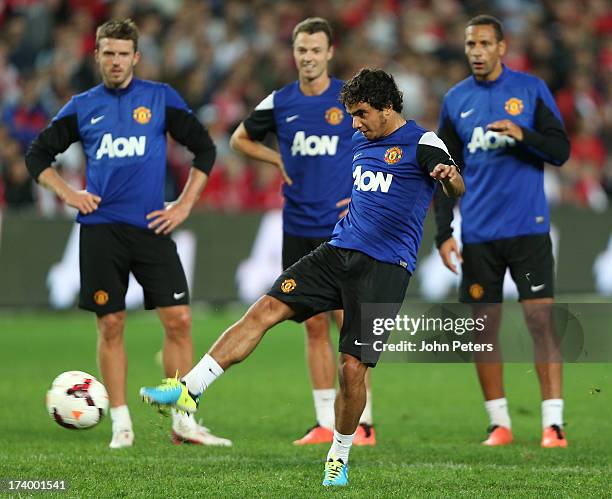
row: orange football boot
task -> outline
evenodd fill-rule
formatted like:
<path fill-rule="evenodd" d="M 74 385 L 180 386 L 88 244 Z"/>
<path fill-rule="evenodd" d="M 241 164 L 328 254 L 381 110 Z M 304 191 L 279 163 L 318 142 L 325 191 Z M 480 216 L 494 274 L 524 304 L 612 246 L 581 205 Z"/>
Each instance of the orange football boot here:
<path fill-rule="evenodd" d="M 374 427 L 375 426 L 364 423 L 360 423 L 356 431 L 353 441 L 353 445 L 358 446 L 376 446 L 376 437 Z"/>
<path fill-rule="evenodd" d="M 511 444 L 513 440 L 513 437 L 511 429 L 503 426 L 495 425 L 491 425 L 487 430 L 489 434 L 488 438 L 482 442 L 482 445 L 493 446 L 499 446 Z"/>
<path fill-rule="evenodd" d="M 543 430 L 541 445 L 544 448 L 552 448 L 557 447 L 566 448 L 568 444 L 566 438 L 565 433 L 561 427 L 557 425 L 551 425 Z"/>
<path fill-rule="evenodd" d="M 308 429 L 303 437 L 293 442 L 294 445 L 305 445 L 325 443 L 331 443 L 333 440 L 333 430 L 323 427 L 318 424 Z"/>

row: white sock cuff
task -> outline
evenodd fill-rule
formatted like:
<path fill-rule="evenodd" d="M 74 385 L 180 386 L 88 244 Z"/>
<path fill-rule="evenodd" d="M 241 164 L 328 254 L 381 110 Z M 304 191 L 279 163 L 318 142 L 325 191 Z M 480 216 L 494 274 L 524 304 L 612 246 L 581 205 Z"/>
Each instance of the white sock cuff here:
<path fill-rule="evenodd" d="M 563 413 L 564 403 L 563 399 L 548 399 L 542 401 L 541 407 L 542 411 L 542 423 L 543 429 L 553 425 L 563 426 Z"/>
<path fill-rule="evenodd" d="M 199 395 L 219 377 L 225 372 L 211 355 L 205 354 L 204 356 L 193 369 L 182 378 L 190 392 L 195 395 Z"/>
<path fill-rule="evenodd" d="M 110 413 L 113 429 L 131 429 L 132 425 L 131 419 L 128 407 L 126 404 L 119 406 L 110 408 Z"/>
<path fill-rule="evenodd" d="M 340 445 L 345 446 L 351 446 L 353 441 L 353 439 L 356 433 L 356 430 L 353 434 L 347 435 L 341 434 L 336 430 L 334 430 L 334 441 L 339 443 Z"/>
<path fill-rule="evenodd" d="M 490 409 L 498 409 L 506 407 L 507 409 L 508 404 L 507 400 L 504 396 L 504 398 L 500 398 L 496 399 L 488 400 L 484 402 L 485 408 Z"/>
<path fill-rule="evenodd" d="M 332 398 L 335 399 L 336 393 L 336 392 L 335 388 L 331 388 L 329 389 L 314 389 L 312 390 L 315 403 L 320 400 L 324 400 Z"/>

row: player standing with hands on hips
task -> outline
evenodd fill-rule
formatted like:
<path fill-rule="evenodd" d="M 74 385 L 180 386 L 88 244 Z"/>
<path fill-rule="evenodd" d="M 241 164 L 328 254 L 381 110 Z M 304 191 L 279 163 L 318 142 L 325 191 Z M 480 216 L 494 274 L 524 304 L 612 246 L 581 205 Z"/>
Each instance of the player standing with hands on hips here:
<path fill-rule="evenodd" d="M 187 372 L 192 363 L 191 319 L 187 281 L 173 241 L 169 234 L 187 218 L 205 185 L 215 159 L 215 147 L 209 135 L 174 89 L 168 85 L 134 78 L 134 69 L 139 60 L 137 27 L 130 19 L 107 21 L 97 29 L 95 58 L 104 83 L 71 98 L 49 125 L 33 142 L 26 155 L 26 164 L 31 174 L 39 183 L 55 193 L 66 203 L 80 211 L 76 219 L 80 224 L 80 267 L 81 285 L 79 307 L 95 312 L 98 334 L 98 363 L 109 396 L 113 435 L 110 448 L 133 446 L 134 435 L 126 397 L 127 357 L 123 339 L 126 313 L 125 302 L 129 273 L 133 273 L 144 289 L 145 309 L 157 309 L 165 334 L 163 352 L 164 369 L 167 376 Z M 188 180 L 178 200 L 164 207 L 164 189 L 166 170 L 166 132 L 192 152 L 194 157 Z M 51 165 L 56 155 L 76 141 L 81 141 L 87 160 L 85 190 L 77 191 L 67 184 Z M 172 411 L 172 430 L 175 441 L 211 445 L 231 445 L 231 441 L 214 436 L 191 416 Z"/>

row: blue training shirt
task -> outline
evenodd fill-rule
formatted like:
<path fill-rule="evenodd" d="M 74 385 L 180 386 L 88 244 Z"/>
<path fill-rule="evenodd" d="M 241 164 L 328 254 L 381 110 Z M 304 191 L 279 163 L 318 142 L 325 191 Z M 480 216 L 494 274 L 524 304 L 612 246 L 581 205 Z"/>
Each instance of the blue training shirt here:
<path fill-rule="evenodd" d="M 331 244 L 338 247 L 360 251 L 380 261 L 401 265 L 411 273 L 415 270 L 417 254 L 422 237 L 423 223 L 431 201 L 436 183 L 429 174 L 438 163 L 453 164 L 445 144 L 432 132 L 428 132 L 413 121 L 409 121 L 389 135 L 375 140 L 369 140 L 358 130 L 353 137 L 353 181 L 352 198 L 347 216 L 338 222 L 333 233 Z"/>
<path fill-rule="evenodd" d="M 465 243 L 478 243 L 524 235 L 548 233 L 550 227 L 549 212 L 543 186 L 543 167 L 545 161 L 559 166 L 567 159 L 569 145 L 558 108 L 546 84 L 535 76 L 511 70 L 504 66 L 501 75 L 494 81 L 481 82 L 471 76 L 451 88 L 444 98 L 440 115 L 439 135 L 448 146 L 453 158 L 460 164 L 467 192 L 460 201 L 462 220 L 462 238 Z M 488 124 L 501 119 L 509 119 L 520 126 L 524 133 L 524 141 L 518 142 L 512 138 L 487 129 Z M 451 234 L 449 219 L 439 227 L 439 244 Z"/>
<path fill-rule="evenodd" d="M 52 121 L 48 128 L 42 132 L 32 144 L 26 156 L 27 167 L 35 178 L 51 164 L 56 154 L 63 151 L 73 142 L 80 141 L 87 159 L 86 176 L 86 190 L 102 198 L 97 210 L 87 215 L 79 213 L 77 220 L 83 224 L 123 223 L 147 229 L 146 214 L 164 208 L 164 189 L 166 170 L 166 135 L 167 131 L 179 142 L 187 146 L 195 155 L 193 166 L 208 173 L 214 164 L 215 148 L 208 134 L 176 91 L 168 85 L 134 78 L 125 89 L 111 89 L 101 84 L 83 93 L 73 96 Z"/>
<path fill-rule="evenodd" d="M 283 230 L 290 235 L 322 238 L 330 236 L 340 214 L 346 207 L 336 208 L 337 202 L 350 196 L 352 180 L 350 175 L 351 155 L 352 120 L 338 99 L 343 83 L 340 79 L 331 78 L 329 87 L 319 96 L 308 96 L 303 94 L 297 81 L 275 91 L 264 99 L 243 123 L 250 139 L 262 141 L 269 131 L 277 135 L 280 153 L 286 170 L 293 182 L 291 186 L 284 184 Z"/>

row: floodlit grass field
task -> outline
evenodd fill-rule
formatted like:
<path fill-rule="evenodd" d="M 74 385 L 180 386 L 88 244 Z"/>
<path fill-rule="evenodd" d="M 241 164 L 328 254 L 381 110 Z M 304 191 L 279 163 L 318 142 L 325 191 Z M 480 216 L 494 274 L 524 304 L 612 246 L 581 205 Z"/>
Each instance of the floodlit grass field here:
<path fill-rule="evenodd" d="M 306 497 L 334 495 L 338 497 L 479 496 L 608 496 L 612 495 L 612 365 L 567 365 L 565 372 L 566 414 L 569 449 L 540 449 L 540 402 L 533 366 L 519 363 L 506 367 L 507 388 L 516 442 L 508 448 L 485 448 L 479 445 L 487 425 L 473 365 L 381 364 L 374 372 L 374 408 L 379 443 L 376 448 L 354 448 L 351 454 L 350 486 L 342 490 L 323 490 L 321 483 L 326 445 L 299 449 L 290 444 L 313 422 L 314 417 L 303 352 L 302 327 L 287 322 L 269 333 L 253 356 L 217 381 L 204 397 L 199 414 L 215 433 L 234 439 L 233 449 L 172 445 L 169 436 L 170 421 L 141 403 L 137 394 L 139 386 L 158 382 L 162 372 L 154 359 L 163 335 L 155 313 L 129 313 L 126 335 L 129 358 L 129 401 L 136 434 L 135 448 L 110 451 L 110 417 L 92 430 L 78 432 L 63 429 L 51 421 L 44 407 L 44 395 L 52 379 L 62 371 L 77 369 L 99 375 L 95 358 L 96 340 L 92 315 L 82 312 L 45 314 L 0 314 L 0 479 L 68 479 L 70 489 L 61 497 Z M 196 359 L 238 313 L 194 312 Z"/>

